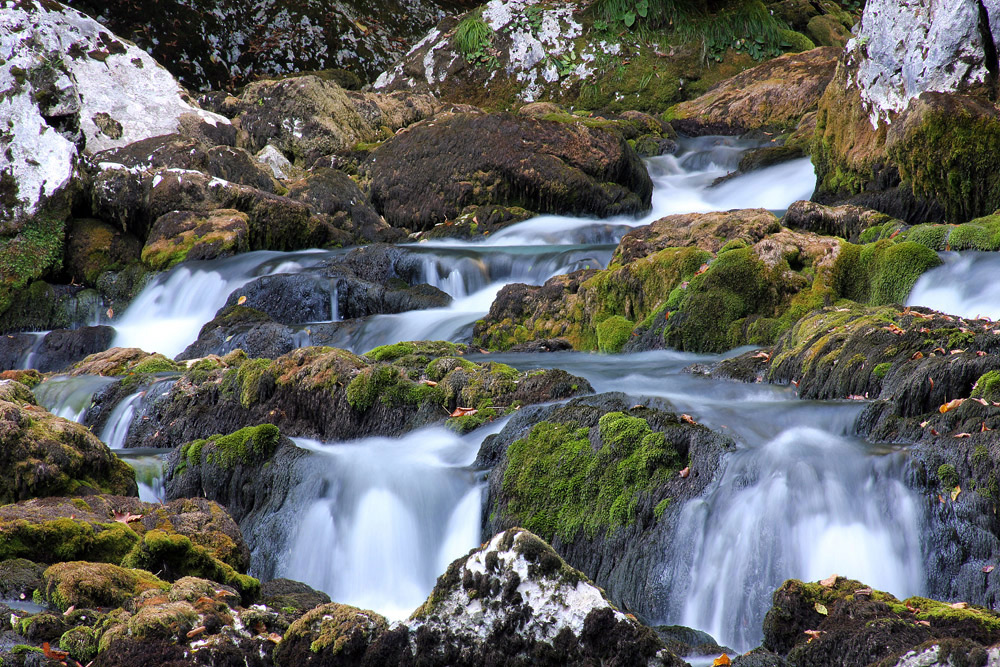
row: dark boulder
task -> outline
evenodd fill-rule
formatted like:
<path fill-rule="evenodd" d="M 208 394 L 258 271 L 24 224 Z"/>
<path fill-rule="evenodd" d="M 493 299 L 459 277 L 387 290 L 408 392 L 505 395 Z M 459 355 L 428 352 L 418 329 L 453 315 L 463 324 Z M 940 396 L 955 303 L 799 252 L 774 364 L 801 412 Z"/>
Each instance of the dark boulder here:
<path fill-rule="evenodd" d="M 102 325 L 71 329 L 57 329 L 46 334 L 32 352 L 30 366 L 42 372 L 58 371 L 62 370 L 92 354 L 105 350 L 110 346 L 114 338 L 115 332 L 113 327 Z"/>
<path fill-rule="evenodd" d="M 381 145 L 362 167 L 369 181 L 371 201 L 392 226 L 422 231 L 458 216 L 466 206 L 495 204 L 519 207 L 540 213 L 584 214 L 602 217 L 641 212 L 649 207 L 652 185 L 643 163 L 620 134 L 581 123 L 538 120 L 507 114 L 457 114 L 438 116 L 434 121 L 415 125 Z"/>

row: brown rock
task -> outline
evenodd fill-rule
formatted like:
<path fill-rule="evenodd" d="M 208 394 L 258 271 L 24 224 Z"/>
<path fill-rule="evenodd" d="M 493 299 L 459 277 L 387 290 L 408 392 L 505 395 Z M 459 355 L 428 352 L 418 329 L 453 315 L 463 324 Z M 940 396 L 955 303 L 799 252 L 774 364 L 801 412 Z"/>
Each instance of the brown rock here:
<path fill-rule="evenodd" d="M 166 269 L 184 260 L 213 259 L 247 251 L 249 247 L 249 232 L 248 215 L 232 209 L 217 209 L 203 216 L 191 211 L 174 211 L 161 216 L 154 223 L 142 253 L 142 261 L 154 270 Z"/>

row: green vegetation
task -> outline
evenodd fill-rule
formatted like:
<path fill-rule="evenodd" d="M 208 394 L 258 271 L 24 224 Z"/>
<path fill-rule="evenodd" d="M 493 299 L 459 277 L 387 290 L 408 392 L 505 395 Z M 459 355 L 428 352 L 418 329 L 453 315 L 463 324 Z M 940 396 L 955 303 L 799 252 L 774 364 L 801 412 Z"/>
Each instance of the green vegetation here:
<path fill-rule="evenodd" d="M 903 303 L 916 281 L 923 273 L 942 263 L 936 253 L 925 246 L 912 242 L 901 242 L 885 239 L 874 243 L 862 246 L 844 243 L 834 269 L 833 287 L 840 296 L 862 303 L 877 305 Z"/>
<path fill-rule="evenodd" d="M 596 332 L 598 348 L 602 353 L 616 353 L 620 352 L 631 336 L 634 325 L 631 321 L 618 315 L 614 315 L 604 320 L 596 326 Z"/>
<path fill-rule="evenodd" d="M 872 370 L 872 374 L 876 377 L 880 379 L 884 379 L 888 373 L 892 366 L 892 362 L 884 362 L 875 366 Z"/>
<path fill-rule="evenodd" d="M 264 462 L 274 453 L 280 440 L 280 434 L 278 428 L 270 423 L 257 426 L 245 427 L 227 435 L 218 434 L 182 445 L 180 453 L 180 462 L 175 470 L 176 475 L 182 474 L 188 466 L 197 466 L 203 463 L 212 464 L 225 468 L 231 468 L 237 464 L 253 465 Z"/>
<path fill-rule="evenodd" d="M 575 423 L 561 424 L 542 422 L 534 426 L 527 437 L 512 444 L 507 453 L 508 461 L 503 480 L 503 492 L 507 502 L 507 510 L 519 524 L 550 542 L 556 536 L 565 541 L 572 541 L 581 530 L 590 539 L 600 531 L 610 532 L 634 521 L 639 498 L 673 476 L 684 463 L 683 458 L 662 432 L 654 432 L 645 419 L 616 412 L 603 415 L 599 421 L 600 447 L 595 450 L 588 437 L 589 429 L 578 427 Z"/>
<path fill-rule="evenodd" d="M 949 490 L 954 489 L 959 483 L 958 475 L 955 467 L 950 464 L 942 464 L 937 470 L 937 475 L 944 489 Z"/>
<path fill-rule="evenodd" d="M 489 25 L 482 18 L 480 10 L 469 14 L 456 27 L 453 39 L 454 46 L 466 59 L 470 64 L 479 64 L 497 67 L 497 58 L 489 52 L 492 44 L 493 32 Z"/>
<path fill-rule="evenodd" d="M 985 373 L 977 379 L 970 397 L 979 398 L 992 402 L 1000 401 L 1000 371 L 993 370 Z"/>

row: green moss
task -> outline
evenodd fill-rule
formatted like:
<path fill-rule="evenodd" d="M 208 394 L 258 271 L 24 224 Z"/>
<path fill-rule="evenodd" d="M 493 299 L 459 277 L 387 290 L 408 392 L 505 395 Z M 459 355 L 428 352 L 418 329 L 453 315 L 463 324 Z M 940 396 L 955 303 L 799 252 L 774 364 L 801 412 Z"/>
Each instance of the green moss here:
<path fill-rule="evenodd" d="M 654 515 L 657 520 L 661 519 L 672 500 L 671 498 L 665 498 L 658 503 L 654 508 Z"/>
<path fill-rule="evenodd" d="M 867 244 L 880 240 L 884 225 L 875 225 L 862 231 L 859 238 L 861 244 Z"/>
<path fill-rule="evenodd" d="M 571 424 L 538 423 L 526 437 L 512 444 L 508 451 L 508 465 L 504 472 L 503 489 L 508 511 L 520 524 L 548 541 L 557 536 L 564 541 L 572 541 L 581 530 L 588 537 L 594 537 L 600 531 L 610 532 L 634 521 L 639 498 L 676 473 L 683 462 L 681 456 L 661 432 L 653 432 L 645 420 L 618 412 L 605 414 L 599 421 L 600 446 L 596 451 L 588 438 L 588 429 Z"/>
<path fill-rule="evenodd" d="M 242 363 L 235 371 L 240 403 L 244 408 L 248 408 L 262 399 L 262 389 L 266 380 L 274 378 L 269 372 L 271 364 L 269 359 L 249 359 Z"/>
<path fill-rule="evenodd" d="M 122 605 L 125 601 L 143 591 L 153 589 L 165 589 L 170 586 L 148 571 L 139 571 L 107 563 L 98 563 L 73 561 L 54 564 L 48 568 L 43 575 L 45 583 L 45 594 L 48 601 L 64 611 L 73 606 L 93 608 L 98 607 L 117 607 Z"/>
<path fill-rule="evenodd" d="M 971 393 L 971 397 L 976 398 L 982 398 L 987 401 L 994 402 L 1000 401 L 1000 371 L 989 371 L 978 378 Z"/>
<path fill-rule="evenodd" d="M 272 424 L 264 424 L 256 426 L 245 427 L 227 435 L 215 434 L 206 439 L 197 440 L 182 445 L 180 461 L 175 471 L 176 475 L 182 474 L 188 466 L 198 466 L 204 462 L 226 468 L 231 468 L 238 464 L 252 465 L 264 462 L 274 453 L 280 440 L 280 433 L 278 428 Z"/>
<path fill-rule="evenodd" d="M 942 251 L 946 249 L 949 235 L 953 227 L 949 225 L 945 225 L 930 223 L 925 223 L 913 227 L 902 235 L 905 240 L 911 241 L 927 247 L 935 251 Z"/>
<path fill-rule="evenodd" d="M 880 305 L 904 302 L 916 281 L 926 271 L 940 264 L 941 260 L 934 251 L 922 245 L 909 241 L 897 243 L 887 238 L 863 247 L 847 243 L 842 245 L 833 273 L 834 288 L 839 295 L 861 303 Z"/>
<path fill-rule="evenodd" d="M 970 605 L 963 609 L 955 609 L 951 604 L 920 597 L 910 597 L 904 603 L 920 610 L 916 615 L 917 620 L 929 621 L 932 626 L 947 625 L 963 626 L 972 624 L 979 627 L 980 631 L 985 634 L 995 636 L 1000 630 L 1000 614 L 979 606 Z"/>
<path fill-rule="evenodd" d="M 361 412 L 366 411 L 375 405 L 377 400 L 388 406 L 417 405 L 426 402 L 443 403 L 443 394 L 441 390 L 426 384 L 412 381 L 403 371 L 395 366 L 386 364 L 378 364 L 372 367 L 361 370 L 346 387 L 346 399 L 354 410 Z"/>
<path fill-rule="evenodd" d="M 260 586 L 259 581 L 252 577 L 241 574 L 228 564 L 214 556 L 208 548 L 195 544 L 185 535 L 168 533 L 157 529 L 153 529 L 144 534 L 142 539 L 122 561 L 122 566 L 160 573 L 169 579 L 177 579 L 186 576 L 193 576 L 207 579 L 232 586 L 239 590 L 245 604 L 252 602 L 259 594 Z"/>
<path fill-rule="evenodd" d="M 937 475 L 942 485 L 942 487 L 949 490 L 955 488 L 959 483 L 958 475 L 955 467 L 950 464 L 942 464 L 937 470 Z"/>
<path fill-rule="evenodd" d="M 65 233 L 65 216 L 59 212 L 52 213 L 40 213 L 23 223 L 18 234 L 12 237 L 0 237 L 0 314 L 5 313 L 12 301 L 13 293 L 24 288 L 31 282 L 61 268 Z"/>
<path fill-rule="evenodd" d="M 750 243 L 745 239 L 741 238 L 733 239 L 726 242 L 719 250 L 717 254 L 720 255 L 728 251 L 741 249 L 749 247 Z"/>
<path fill-rule="evenodd" d="M 616 353 L 620 352 L 631 336 L 634 325 L 631 321 L 623 317 L 616 315 L 604 320 L 596 326 L 598 349 L 604 353 Z"/>
<path fill-rule="evenodd" d="M 46 554 L 54 560 L 82 560 L 117 563 L 132 548 L 139 538 L 133 530 L 124 524 L 117 522 L 93 524 L 64 517 L 48 521 L 36 522 L 17 520 L 0 524 L 0 560 L 19 557 L 36 558 Z"/>
<path fill-rule="evenodd" d="M 815 43 L 805 35 L 799 32 L 788 29 L 782 29 L 779 32 L 783 45 L 786 52 L 797 53 L 810 50 L 816 48 Z"/>
<path fill-rule="evenodd" d="M 96 657 L 99 637 L 93 628 L 85 626 L 78 626 L 67 631 L 59 638 L 59 646 L 61 650 L 69 652 L 72 657 L 83 663 L 88 663 Z"/>
<path fill-rule="evenodd" d="M 892 362 L 884 362 L 875 366 L 872 371 L 872 374 L 876 377 L 880 379 L 884 379 L 888 373 L 892 366 Z"/>

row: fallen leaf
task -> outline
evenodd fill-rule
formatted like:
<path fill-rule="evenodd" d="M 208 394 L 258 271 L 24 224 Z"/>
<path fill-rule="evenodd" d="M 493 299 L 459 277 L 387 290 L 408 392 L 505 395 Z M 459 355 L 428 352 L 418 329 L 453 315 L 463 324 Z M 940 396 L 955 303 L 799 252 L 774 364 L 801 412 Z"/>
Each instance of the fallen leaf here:
<path fill-rule="evenodd" d="M 128 512 L 123 513 L 116 511 L 113 512 L 115 522 L 118 522 L 127 524 L 129 522 L 141 519 L 143 515 L 139 514 L 135 515 Z"/>
<path fill-rule="evenodd" d="M 44 642 L 42 646 L 45 657 L 61 661 L 67 658 L 69 653 L 65 651 L 53 650 L 48 642 Z"/>
<path fill-rule="evenodd" d="M 935 430 L 937 429 L 931 428 L 930 431 L 931 434 L 935 436 L 939 436 L 939 432 Z"/>
<path fill-rule="evenodd" d="M 450 417 L 459 417 L 464 416 L 473 415 L 477 414 L 478 410 L 473 408 L 465 407 L 457 407 L 450 415 Z"/>
<path fill-rule="evenodd" d="M 753 356 L 753 358 L 758 359 L 764 359 L 765 361 L 770 359 L 771 354 L 767 352 L 762 350 Z"/>
<path fill-rule="evenodd" d="M 197 636 L 204 633 L 206 630 L 206 626 L 199 626 L 194 628 L 186 633 L 186 637 L 189 639 Z"/>
<path fill-rule="evenodd" d="M 811 630 L 804 630 L 804 634 L 808 635 L 811 638 L 806 642 L 809 643 L 815 639 L 819 639 L 824 632 L 825 631 Z"/>
<path fill-rule="evenodd" d="M 828 577 L 824 579 L 819 582 L 822 586 L 826 588 L 830 588 L 834 586 L 836 582 L 839 577 L 837 574 L 833 574 Z"/>
<path fill-rule="evenodd" d="M 699 269 L 698 269 L 694 275 L 696 276 L 700 275 L 704 273 L 708 270 L 709 266 L 707 263 L 703 263 Z"/>
<path fill-rule="evenodd" d="M 682 478 L 688 478 L 690 473 L 690 467 L 685 467 L 684 469 L 680 470 L 678 474 Z"/>
<path fill-rule="evenodd" d="M 959 349 L 954 349 L 950 351 L 951 356 L 952 355 L 962 354 L 966 351 L 965 350 Z"/>
<path fill-rule="evenodd" d="M 429 380 L 422 380 L 420 383 L 431 387 L 435 387 L 439 384 L 437 382 Z"/>
<path fill-rule="evenodd" d="M 75 605 L 70 605 L 64 612 L 64 616 L 68 615 L 74 611 L 75 609 Z"/>
<path fill-rule="evenodd" d="M 943 504 L 945 501 L 944 497 L 940 494 L 939 493 L 938 498 L 939 502 Z"/>
<path fill-rule="evenodd" d="M 925 620 L 919 620 L 915 622 L 917 623 L 917 624 L 925 626 L 930 627 L 930 622 Z"/>
<path fill-rule="evenodd" d="M 983 421 L 981 427 L 981 432 L 983 432 L 992 431 L 993 429 L 989 427 L 987 427 L 985 421 Z"/>
<path fill-rule="evenodd" d="M 247 297 L 244 295 L 238 298 L 237 305 L 242 305 L 247 301 Z"/>
<path fill-rule="evenodd" d="M 922 422 L 921 421 L 920 426 L 922 428 L 926 428 L 929 423 L 930 422 L 926 420 Z"/>
<path fill-rule="evenodd" d="M 956 486 L 951 492 L 951 498 L 954 502 L 962 491 L 961 487 L 960 486 Z"/>
<path fill-rule="evenodd" d="M 932 351 L 936 352 L 940 352 L 943 356 L 943 354 L 946 354 L 946 350 L 942 347 L 937 347 Z"/>
<path fill-rule="evenodd" d="M 857 599 L 857 597 L 870 597 L 873 591 L 869 586 L 864 588 L 858 589 L 854 591 L 854 595 Z"/>
<path fill-rule="evenodd" d="M 107 317 L 111 320 L 114 316 L 114 312 L 112 308 L 108 308 L 106 312 Z"/>
<path fill-rule="evenodd" d="M 680 417 L 682 421 L 689 424 L 696 425 L 697 423 L 690 415 L 686 414 L 682 414 Z"/>
<path fill-rule="evenodd" d="M 828 615 L 828 611 L 825 605 L 821 604 L 822 603 L 817 602 L 814 606 L 815 611 L 822 615 Z"/>
<path fill-rule="evenodd" d="M 919 613 L 920 609 L 907 602 L 905 604 L 906 608 L 909 612 L 914 613 L 914 614 Z"/>
<path fill-rule="evenodd" d="M 924 356 L 922 352 L 918 351 L 911 358 L 911 360 L 918 360 L 923 358 Z"/>
<path fill-rule="evenodd" d="M 984 399 L 980 398 L 974 398 L 971 400 L 973 400 L 980 403 L 980 404 L 984 406 L 988 406 L 988 402 Z"/>
<path fill-rule="evenodd" d="M 268 635 L 267 639 L 273 643 L 277 644 L 282 640 L 282 636 L 273 632 Z"/>
<path fill-rule="evenodd" d="M 933 389 L 934 385 L 934 381 L 932 377 L 928 377 L 928 379 L 931 389 Z"/>
<path fill-rule="evenodd" d="M 713 664 L 712 662 L 713 667 L 718 666 L 724 666 L 731 665 L 731 661 L 727 654 L 724 653 L 718 657 L 714 659 Z"/>
<path fill-rule="evenodd" d="M 966 399 L 953 399 L 939 407 L 939 412 L 943 414 L 955 409 L 962 405 Z"/>
<path fill-rule="evenodd" d="M 958 610 L 968 609 L 968 602 L 956 602 L 958 603 L 953 603 L 949 605 L 950 608 Z"/>
<path fill-rule="evenodd" d="M 967 432 L 960 432 L 953 437 L 961 439 L 962 438 L 967 438 L 971 437 L 971 434 Z"/>
<path fill-rule="evenodd" d="M 977 356 L 980 357 L 986 356 L 987 353 L 986 352 L 982 350 L 978 350 L 976 353 Z"/>
<path fill-rule="evenodd" d="M 982 572 L 989 574 L 991 572 L 995 569 L 995 565 L 987 565 L 982 567 Z"/>

